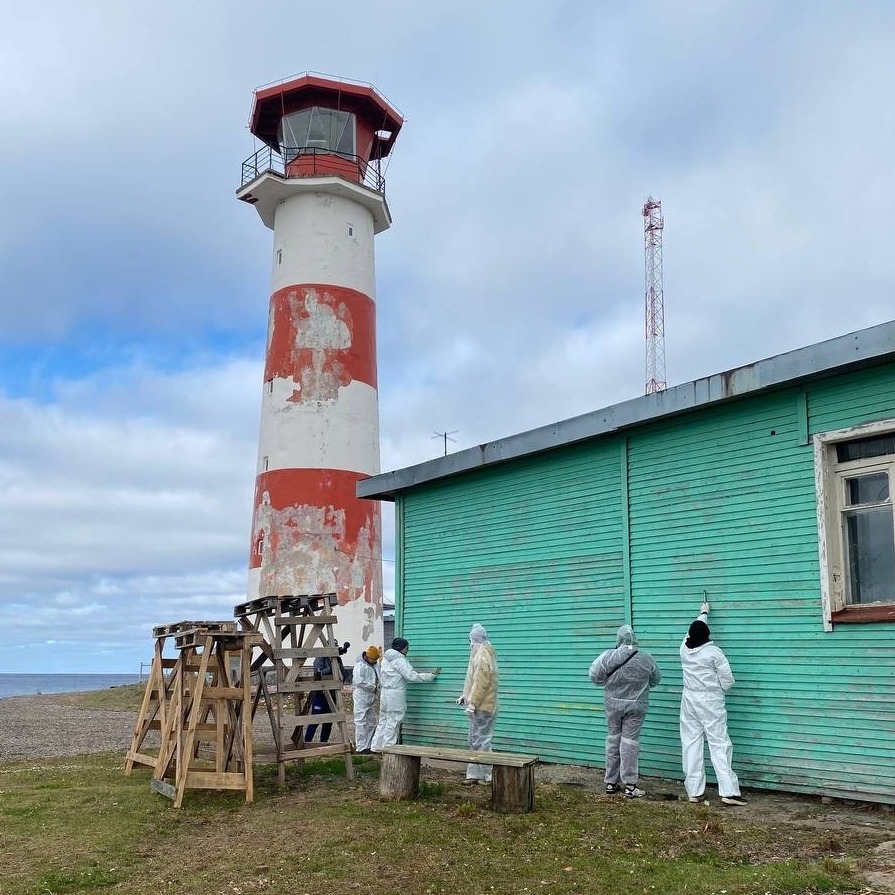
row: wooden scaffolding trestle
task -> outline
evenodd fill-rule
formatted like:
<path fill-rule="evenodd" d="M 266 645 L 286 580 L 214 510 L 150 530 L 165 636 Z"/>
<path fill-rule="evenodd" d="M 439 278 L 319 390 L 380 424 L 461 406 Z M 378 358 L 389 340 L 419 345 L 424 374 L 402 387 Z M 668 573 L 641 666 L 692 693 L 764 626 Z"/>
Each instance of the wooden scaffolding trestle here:
<path fill-rule="evenodd" d="M 285 783 L 285 763 L 315 757 L 345 755 L 347 779 L 355 779 L 342 694 L 343 681 L 338 646 L 332 631 L 337 619 L 332 610 L 338 601 L 335 593 L 309 595 L 263 597 L 237 606 L 233 612 L 244 630 L 262 636 L 261 651 L 252 664 L 252 672 L 258 683 L 252 711 L 253 716 L 261 699 L 265 702 L 275 744 L 274 750 L 258 751 L 257 757 L 274 757 L 278 766 L 278 779 L 281 785 Z M 320 725 L 332 724 L 330 739 L 327 743 L 305 742 L 305 733 L 309 725 Z M 331 673 L 315 680 L 313 661 L 321 657 L 331 658 Z M 323 694 L 326 711 L 315 714 L 311 714 L 315 694 Z M 275 682 L 272 687 L 267 679 L 270 671 Z"/>
<path fill-rule="evenodd" d="M 171 696 L 171 688 L 175 679 L 174 670 L 178 661 L 176 657 L 164 655 L 166 645 L 180 633 L 196 629 L 233 633 L 237 632 L 237 623 L 231 620 L 223 621 L 209 621 L 191 620 L 153 627 L 155 643 L 154 655 L 135 726 L 131 743 L 125 760 L 124 773 L 130 775 L 135 764 L 146 765 L 154 769 L 158 760 L 158 747 L 145 742 L 151 731 L 159 732 L 165 727 Z"/>
<path fill-rule="evenodd" d="M 235 631 L 233 622 L 215 622 L 198 626 L 183 623 L 156 629 L 160 637 L 172 637 L 179 655 L 167 676 L 164 689 L 164 721 L 160 730 L 160 747 L 153 765 L 152 789 L 173 800 L 175 807 L 180 807 L 186 789 L 244 790 L 246 803 L 253 801 L 251 663 L 252 653 L 261 638 L 249 632 Z"/>

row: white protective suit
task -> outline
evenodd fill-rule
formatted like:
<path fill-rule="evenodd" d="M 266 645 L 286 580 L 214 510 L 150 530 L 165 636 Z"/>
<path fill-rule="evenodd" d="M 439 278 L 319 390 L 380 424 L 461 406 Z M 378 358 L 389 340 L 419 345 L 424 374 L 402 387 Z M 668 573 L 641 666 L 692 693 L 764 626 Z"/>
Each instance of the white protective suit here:
<path fill-rule="evenodd" d="M 353 697 L 356 750 L 360 752 L 369 750 L 376 726 L 376 712 L 379 687 L 379 674 L 375 663 L 369 663 L 362 653 L 353 666 Z"/>
<path fill-rule="evenodd" d="M 391 648 L 384 652 L 380 673 L 380 715 L 370 748 L 376 753 L 384 747 L 397 744 L 400 726 L 406 713 L 406 689 L 409 682 L 433 682 L 437 676 L 433 672 L 416 672 L 401 651 Z"/>
<path fill-rule="evenodd" d="M 604 687 L 604 711 L 607 727 L 605 747 L 605 783 L 610 784 L 636 785 L 639 775 L 639 735 L 649 706 L 649 689 L 660 682 L 661 674 L 650 654 L 637 648 L 637 640 L 630 625 L 622 625 L 618 630 L 616 648 L 602 652 L 591 665 L 589 675 L 593 684 Z"/>
<path fill-rule="evenodd" d="M 478 751 L 491 751 L 494 727 L 498 711 L 499 672 L 495 653 L 484 627 L 475 623 L 470 632 L 470 655 L 463 693 L 458 701 L 465 706 L 469 726 L 467 748 Z M 472 781 L 491 782 L 492 765 L 468 764 L 465 779 Z"/>
<path fill-rule="evenodd" d="M 732 769 L 733 746 L 728 734 L 725 694 L 735 683 L 729 663 L 723 651 L 710 640 L 694 648 L 688 647 L 686 638 L 679 648 L 683 674 L 683 688 L 680 713 L 680 731 L 685 788 L 689 797 L 702 797 L 706 783 L 704 756 L 704 742 L 708 740 L 711 762 L 717 778 L 719 794 L 722 798 L 740 796 L 739 780 Z M 703 623 L 707 622 L 708 613 L 704 610 L 697 618 Z"/>

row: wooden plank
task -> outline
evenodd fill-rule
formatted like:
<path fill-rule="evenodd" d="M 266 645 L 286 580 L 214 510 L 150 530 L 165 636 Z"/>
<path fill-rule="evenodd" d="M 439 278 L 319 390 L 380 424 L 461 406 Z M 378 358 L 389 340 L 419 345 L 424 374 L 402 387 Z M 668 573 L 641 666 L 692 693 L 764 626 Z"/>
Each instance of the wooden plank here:
<path fill-rule="evenodd" d="M 237 626 L 236 622 L 228 620 L 202 621 L 196 621 L 186 620 L 170 624 L 157 626 L 153 628 L 153 636 L 157 638 L 170 636 L 188 630 L 200 628 L 211 631 L 236 631 Z"/>
<path fill-rule="evenodd" d="M 337 623 L 337 616 L 333 615 L 324 615 L 308 614 L 310 615 L 286 616 L 282 616 L 277 619 L 277 626 L 288 626 L 331 625 Z"/>
<path fill-rule="evenodd" d="M 414 756 L 436 760 L 493 765 L 498 765 L 518 768 L 531 766 L 539 762 L 539 757 L 530 755 L 496 752 L 485 752 L 465 749 L 408 745 L 396 745 L 387 747 L 381 750 L 385 754 L 392 754 Z"/>
<path fill-rule="evenodd" d="M 350 744 L 346 743 L 340 744 L 310 746 L 309 748 L 285 751 L 281 755 L 281 760 L 285 761 L 333 756 L 350 753 Z"/>
<path fill-rule="evenodd" d="M 324 657 L 335 658 L 339 656 L 339 647 L 326 646 L 324 647 L 304 647 L 282 648 L 275 650 L 275 653 L 278 658 L 313 658 Z"/>
<path fill-rule="evenodd" d="M 150 780 L 150 788 L 156 792 L 172 800 L 176 797 L 176 790 L 174 786 L 165 781 L 154 778 Z"/>
<path fill-rule="evenodd" d="M 150 755 L 145 753 L 137 752 L 128 752 L 127 758 L 132 764 L 136 763 L 155 768 L 158 759 L 157 756 Z"/>
<path fill-rule="evenodd" d="M 186 775 L 186 789 L 209 789 L 246 790 L 246 775 L 242 773 L 189 770 Z"/>
<path fill-rule="evenodd" d="M 317 595 L 273 596 L 262 597 L 237 605 L 234 609 L 234 616 L 241 617 L 252 614 L 266 614 L 274 612 L 278 609 L 281 611 L 294 609 L 320 607 L 325 604 L 332 605 L 337 604 L 337 595 L 332 593 Z"/>
<path fill-rule="evenodd" d="M 205 687 L 202 694 L 203 700 L 219 699 L 232 700 L 238 700 L 242 698 L 242 689 L 239 687 L 231 687 L 210 685 Z"/>
<path fill-rule="evenodd" d="M 233 631 L 221 632 L 197 628 L 184 631 L 175 635 L 175 648 L 180 649 L 205 646 L 210 638 L 213 643 L 218 643 L 227 651 L 238 651 L 244 642 L 254 643 L 256 641 L 260 644 L 261 638 L 259 633 L 248 631 Z"/>
<path fill-rule="evenodd" d="M 280 693 L 305 693 L 321 691 L 340 691 L 343 686 L 342 681 L 326 680 L 317 681 L 311 680 L 301 680 L 293 682 L 284 681 L 277 684 L 277 688 Z"/>
<path fill-rule="evenodd" d="M 253 720 L 251 680 L 251 649 L 245 649 L 241 655 L 240 670 L 243 692 L 241 708 L 243 756 L 243 762 L 245 782 L 245 800 L 247 804 L 251 804 L 254 798 L 253 755 Z"/>

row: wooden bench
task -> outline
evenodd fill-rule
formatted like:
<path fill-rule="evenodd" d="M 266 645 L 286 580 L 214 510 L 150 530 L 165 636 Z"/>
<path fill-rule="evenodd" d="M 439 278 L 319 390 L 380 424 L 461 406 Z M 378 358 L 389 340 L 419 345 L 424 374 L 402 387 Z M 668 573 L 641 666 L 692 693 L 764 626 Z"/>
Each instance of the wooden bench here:
<path fill-rule="evenodd" d="M 387 800 L 411 800 L 418 797 L 421 759 L 427 759 L 452 762 L 484 764 L 492 766 L 491 801 L 492 807 L 499 811 L 510 813 L 533 811 L 534 805 L 534 768 L 540 759 L 536 756 L 497 752 L 484 752 L 465 749 L 407 745 L 397 745 L 384 748 L 380 776 L 380 797 Z"/>

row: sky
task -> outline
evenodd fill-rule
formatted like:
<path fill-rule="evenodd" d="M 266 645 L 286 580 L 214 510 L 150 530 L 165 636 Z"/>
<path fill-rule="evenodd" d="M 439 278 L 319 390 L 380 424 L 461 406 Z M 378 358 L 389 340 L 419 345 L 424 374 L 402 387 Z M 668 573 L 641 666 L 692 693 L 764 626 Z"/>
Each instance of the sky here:
<path fill-rule="evenodd" d="M 397 469 L 440 455 L 448 431 L 455 451 L 635 397 L 645 390 L 643 204 L 649 194 L 663 201 L 667 382 L 675 385 L 893 318 L 891 212 L 895 190 L 895 125 L 890 94 L 895 78 L 895 6 L 888 0 L 749 0 L 488 0 L 384 0 L 374 5 L 345 0 L 337 7 L 289 2 L 54 0 L 29 5 L 0 0 L 0 605 L 4 627 L 0 672 L 133 672 L 152 658 L 152 626 L 190 618 L 227 618 L 245 597 L 273 236 L 251 208 L 235 199 L 242 163 L 258 146 L 246 128 L 254 88 L 309 71 L 371 83 L 406 117 L 385 177 L 393 227 L 376 238 L 382 469 Z M 383 504 L 386 592 L 393 588 L 394 550 L 392 504 Z"/>

